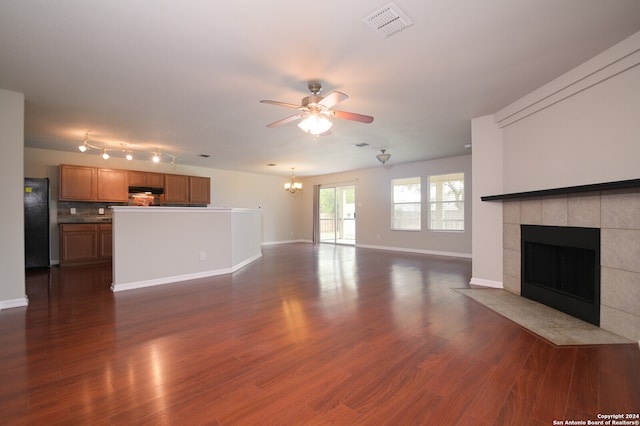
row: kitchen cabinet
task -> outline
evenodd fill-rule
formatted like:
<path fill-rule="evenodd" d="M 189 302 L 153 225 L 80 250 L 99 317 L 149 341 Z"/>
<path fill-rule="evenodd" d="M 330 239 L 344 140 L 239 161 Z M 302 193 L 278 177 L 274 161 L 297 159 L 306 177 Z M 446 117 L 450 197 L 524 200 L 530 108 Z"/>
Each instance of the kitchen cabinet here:
<path fill-rule="evenodd" d="M 164 174 L 160 173 L 151 172 L 135 171 L 129 171 L 128 174 L 129 181 L 128 186 L 142 186 L 158 188 L 164 188 Z"/>
<path fill-rule="evenodd" d="M 163 188 L 164 192 L 162 202 L 172 204 L 194 204 L 203 205 L 210 204 L 210 178 L 205 177 L 116 169 L 112 169 L 60 164 L 60 185 L 59 200 L 64 201 L 112 202 L 129 202 L 129 186 Z"/>
<path fill-rule="evenodd" d="M 126 202 L 128 201 L 128 174 L 126 170 L 112 169 L 107 169 L 99 168 L 97 171 L 97 201 Z"/>
<path fill-rule="evenodd" d="M 67 201 L 93 201 L 97 200 L 97 169 L 93 167 L 70 165 L 60 165 L 60 174 L 59 199 Z"/>
<path fill-rule="evenodd" d="M 210 178 L 204 177 L 181 175 L 165 174 L 164 198 L 164 202 L 168 203 L 183 204 L 210 204 Z"/>
<path fill-rule="evenodd" d="M 189 176 L 189 202 L 192 204 L 210 204 L 210 178 L 205 177 Z"/>
<path fill-rule="evenodd" d="M 112 224 L 99 224 L 97 227 L 98 259 L 112 259 Z"/>
<path fill-rule="evenodd" d="M 164 201 L 168 203 L 185 204 L 189 204 L 189 176 L 182 175 L 164 174 Z"/>
<path fill-rule="evenodd" d="M 110 261 L 112 257 L 112 224 L 62 224 L 60 227 L 60 261 L 61 265 L 77 263 L 89 263 Z"/>

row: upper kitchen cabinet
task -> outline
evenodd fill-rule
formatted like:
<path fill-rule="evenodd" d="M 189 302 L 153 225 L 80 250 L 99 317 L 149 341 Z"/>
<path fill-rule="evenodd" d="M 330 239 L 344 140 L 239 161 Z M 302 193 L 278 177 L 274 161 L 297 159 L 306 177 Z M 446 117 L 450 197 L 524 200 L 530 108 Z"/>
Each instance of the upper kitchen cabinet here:
<path fill-rule="evenodd" d="M 189 176 L 169 174 L 164 174 L 164 201 L 168 203 L 185 204 L 189 204 Z"/>
<path fill-rule="evenodd" d="M 189 176 L 189 202 L 192 204 L 210 204 L 210 178 L 206 177 Z"/>
<path fill-rule="evenodd" d="M 126 170 L 110 169 L 103 169 L 101 168 L 96 171 L 98 176 L 97 183 L 97 201 L 123 202 L 128 202 L 128 173 Z"/>
<path fill-rule="evenodd" d="M 88 201 L 97 200 L 98 185 L 97 184 L 98 177 L 96 168 L 90 167 L 71 165 L 60 165 L 60 182 L 59 199 L 67 201 Z"/>
<path fill-rule="evenodd" d="M 164 174 L 151 172 L 135 171 L 128 171 L 129 182 L 129 186 L 151 187 L 158 188 L 164 188 Z"/>

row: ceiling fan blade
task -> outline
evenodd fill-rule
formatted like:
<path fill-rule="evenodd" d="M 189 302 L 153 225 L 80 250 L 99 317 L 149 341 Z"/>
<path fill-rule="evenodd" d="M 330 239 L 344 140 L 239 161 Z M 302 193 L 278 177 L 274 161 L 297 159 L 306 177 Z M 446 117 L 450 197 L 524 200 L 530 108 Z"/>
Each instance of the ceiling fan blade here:
<path fill-rule="evenodd" d="M 348 95 L 338 91 L 332 91 L 323 98 L 318 104 L 319 105 L 328 109 L 341 102 L 347 99 Z"/>
<path fill-rule="evenodd" d="M 261 103 L 270 104 L 274 105 L 287 107 L 292 108 L 297 108 L 295 109 L 303 108 L 301 107 L 303 106 L 294 104 L 281 102 L 277 101 L 267 100 L 260 100 Z"/>
<path fill-rule="evenodd" d="M 370 123 L 375 119 L 371 116 L 348 112 L 335 110 L 332 110 L 333 116 L 337 118 L 349 120 L 356 121 L 364 123 Z"/>
<path fill-rule="evenodd" d="M 277 121 L 267 125 L 267 127 L 272 128 L 294 121 L 305 116 L 307 114 L 305 113 L 300 113 Z"/>

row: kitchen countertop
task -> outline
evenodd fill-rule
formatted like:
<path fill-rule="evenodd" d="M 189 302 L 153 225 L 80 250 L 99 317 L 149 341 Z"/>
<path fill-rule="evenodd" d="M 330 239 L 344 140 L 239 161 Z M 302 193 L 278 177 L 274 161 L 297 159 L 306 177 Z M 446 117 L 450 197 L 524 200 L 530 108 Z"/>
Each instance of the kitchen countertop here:
<path fill-rule="evenodd" d="M 71 215 L 67 216 L 58 216 L 58 224 L 80 224 L 103 223 L 112 223 L 112 216 L 90 216 Z"/>

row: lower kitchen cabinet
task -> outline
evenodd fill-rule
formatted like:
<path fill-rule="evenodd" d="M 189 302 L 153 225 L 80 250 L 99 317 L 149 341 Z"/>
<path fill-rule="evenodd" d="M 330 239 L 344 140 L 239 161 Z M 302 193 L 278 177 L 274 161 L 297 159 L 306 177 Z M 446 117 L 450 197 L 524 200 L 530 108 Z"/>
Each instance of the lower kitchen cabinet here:
<path fill-rule="evenodd" d="M 111 261 L 112 255 L 112 224 L 62 224 L 60 227 L 60 261 L 61 265 L 101 262 Z"/>

